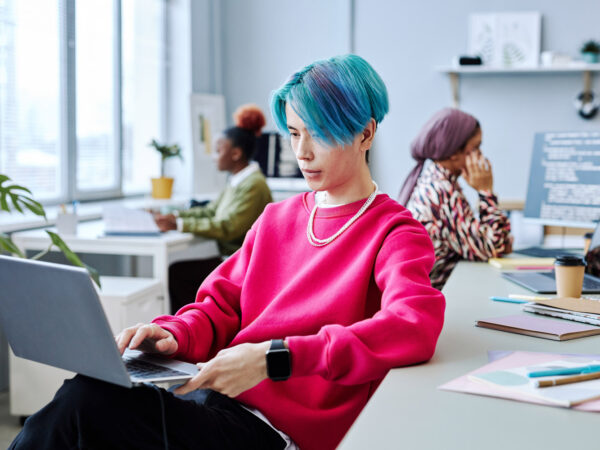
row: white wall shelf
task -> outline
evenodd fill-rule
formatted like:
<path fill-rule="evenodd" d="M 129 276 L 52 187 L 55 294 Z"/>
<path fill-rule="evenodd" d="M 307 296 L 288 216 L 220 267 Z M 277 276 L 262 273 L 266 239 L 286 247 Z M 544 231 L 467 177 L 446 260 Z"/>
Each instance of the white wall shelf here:
<path fill-rule="evenodd" d="M 467 75 L 472 76 L 481 75 L 540 74 L 581 73 L 582 73 L 584 78 L 584 92 L 590 92 L 592 82 L 591 78 L 593 72 L 600 72 L 600 63 L 594 64 L 590 64 L 580 63 L 567 66 L 551 66 L 547 67 L 543 66 L 533 67 L 511 68 L 488 67 L 482 66 L 440 66 L 436 67 L 436 71 L 447 74 L 450 79 L 453 101 L 455 107 L 459 107 L 460 101 L 460 75 Z"/>
<path fill-rule="evenodd" d="M 529 73 L 549 73 L 572 72 L 583 72 L 587 71 L 596 72 L 600 71 L 600 63 L 594 64 L 574 64 L 567 66 L 544 66 L 532 67 L 510 68 L 506 68 L 479 66 L 440 66 L 436 67 L 436 71 L 446 73 L 471 74 L 496 74 Z"/>

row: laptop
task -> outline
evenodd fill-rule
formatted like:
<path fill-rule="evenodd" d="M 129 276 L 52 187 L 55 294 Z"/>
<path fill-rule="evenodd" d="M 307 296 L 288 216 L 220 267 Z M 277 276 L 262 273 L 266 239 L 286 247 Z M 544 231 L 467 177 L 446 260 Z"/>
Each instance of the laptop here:
<path fill-rule="evenodd" d="M 119 352 L 96 289 L 87 271 L 77 267 L 4 256 L 0 256 L 0 324 L 15 355 L 24 358 L 81 374 L 125 387 L 131 387 L 136 384 L 150 382 L 180 382 L 193 377 L 199 370 L 194 364 L 159 357 L 128 349 L 122 357 Z"/>
<path fill-rule="evenodd" d="M 539 272 L 533 271 L 520 271 L 516 272 L 503 272 L 501 276 L 534 292 L 542 294 L 556 294 L 556 284 L 554 275 L 554 271 L 543 271 Z M 600 293 L 600 221 L 594 231 L 590 245 L 585 257 L 587 264 L 582 290 L 582 294 L 593 294 Z"/>
<path fill-rule="evenodd" d="M 515 250 L 513 252 L 518 254 L 532 257 L 547 258 L 555 258 L 560 255 L 572 255 L 576 256 L 582 254 L 576 250 L 578 249 L 564 248 L 547 248 L 534 246 Z"/>

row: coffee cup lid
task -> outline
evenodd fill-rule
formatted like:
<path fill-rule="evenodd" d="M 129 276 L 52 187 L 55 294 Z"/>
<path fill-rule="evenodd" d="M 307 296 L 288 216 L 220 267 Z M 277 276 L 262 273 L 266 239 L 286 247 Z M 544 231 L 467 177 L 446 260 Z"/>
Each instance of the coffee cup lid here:
<path fill-rule="evenodd" d="M 554 263 L 555 265 L 570 266 L 586 266 L 586 261 L 581 257 L 574 255 L 558 255 Z"/>

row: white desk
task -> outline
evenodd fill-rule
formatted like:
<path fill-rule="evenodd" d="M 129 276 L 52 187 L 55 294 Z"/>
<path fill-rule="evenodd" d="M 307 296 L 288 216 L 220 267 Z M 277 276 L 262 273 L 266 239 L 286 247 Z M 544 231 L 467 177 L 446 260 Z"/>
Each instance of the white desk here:
<path fill-rule="evenodd" d="M 340 445 L 339 450 L 434 449 L 484 449 L 488 450 L 525 449 L 563 450 L 567 448 L 599 448 L 598 425 L 600 418 L 597 414 L 481 396 L 438 390 L 438 386 L 487 363 L 487 350 L 518 350 L 547 352 L 600 354 L 600 336 L 590 337 L 561 342 L 474 327 L 475 321 L 483 318 L 520 313 L 520 305 L 489 301 L 489 295 L 505 296 L 511 293 L 523 293 L 528 292 L 500 278 L 500 272 L 485 263 L 460 262 L 444 289 L 447 301 L 446 320 L 434 358 L 426 364 L 392 370 L 384 380 Z"/>
<path fill-rule="evenodd" d="M 219 255 L 216 241 L 193 236 L 193 234 L 171 231 L 155 237 L 119 236 L 103 237 L 104 226 L 102 220 L 78 223 L 77 235 L 61 235 L 61 237 L 74 252 L 117 255 L 152 256 L 152 277 L 161 281 L 166 290 L 165 295 L 168 299 L 168 267 L 171 262 L 181 259 L 206 258 Z M 47 248 L 51 241 L 43 229 L 12 233 L 12 238 L 16 245 L 23 250 L 41 250 Z M 165 313 L 169 312 L 169 302 L 165 302 Z M 50 230 L 57 231 L 51 227 Z"/>

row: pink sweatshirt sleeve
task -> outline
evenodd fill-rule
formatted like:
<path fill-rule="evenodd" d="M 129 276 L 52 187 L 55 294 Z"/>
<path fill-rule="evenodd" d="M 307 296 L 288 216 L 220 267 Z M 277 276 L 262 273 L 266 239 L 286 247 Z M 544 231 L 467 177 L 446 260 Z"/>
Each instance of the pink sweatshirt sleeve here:
<path fill-rule="evenodd" d="M 252 248 L 255 232 L 252 228 L 247 234 L 242 248 L 224 262 L 212 273 L 207 277 L 198 290 L 195 303 L 187 305 L 178 311 L 175 316 L 165 315 L 158 317 L 152 321 L 172 333 L 178 343 L 178 350 L 172 357 L 195 362 L 206 361 L 212 358 L 220 350 L 226 347 L 240 330 L 240 294 Z"/>
<path fill-rule="evenodd" d="M 347 326 L 335 325 L 324 326 L 316 335 L 287 337 L 292 359 L 292 376 L 319 375 L 326 379 L 346 385 L 359 384 L 383 377 L 390 368 L 424 362 L 432 357 L 443 323 L 445 300 L 441 292 L 431 287 L 429 276 L 434 260 L 432 244 L 424 228 L 415 222 L 404 225 L 393 231 L 385 240 L 377 256 L 374 273 L 376 284 L 382 292 L 381 309 L 372 317 Z"/>

